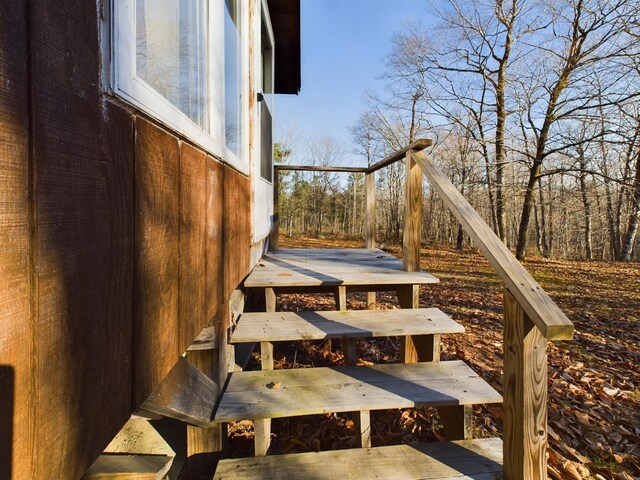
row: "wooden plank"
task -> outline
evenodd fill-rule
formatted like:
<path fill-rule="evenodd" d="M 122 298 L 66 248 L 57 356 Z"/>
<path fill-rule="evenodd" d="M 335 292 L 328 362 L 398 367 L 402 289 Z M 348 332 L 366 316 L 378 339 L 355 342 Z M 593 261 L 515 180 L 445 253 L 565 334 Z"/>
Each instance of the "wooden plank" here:
<path fill-rule="evenodd" d="M 445 203 L 473 240 L 475 244 L 503 280 L 507 288 L 547 339 L 552 340 L 572 339 L 574 330 L 573 324 L 500 240 L 468 202 L 427 156 L 422 152 L 412 154 L 414 159 L 426 175 L 431 185 L 439 194 Z"/>
<path fill-rule="evenodd" d="M 213 427 L 212 418 L 219 387 L 208 377 L 181 356 L 178 361 L 160 385 L 147 399 L 141 406 L 142 409 L 194 425 L 209 428 Z"/>
<path fill-rule="evenodd" d="M 424 335 L 436 333 L 464 333 L 464 327 L 454 321 L 441 310 L 433 308 L 419 308 L 415 309 L 364 311 L 366 310 L 340 312 L 336 311 L 255 313 L 245 313 L 241 316 L 238 327 L 231 338 L 231 343 L 247 343 L 263 341 L 277 342 L 281 341 L 310 340 L 322 340 L 332 338 L 362 338 L 407 335 L 407 334 Z"/>
<path fill-rule="evenodd" d="M 403 235 L 403 270 L 410 272 L 420 271 L 420 254 L 422 219 L 422 204 L 423 200 L 422 179 L 422 172 L 420 168 L 413 159 L 411 149 L 406 153 L 405 164 L 405 170 L 406 174 L 405 185 L 405 221 Z"/>
<path fill-rule="evenodd" d="M 179 151 L 177 139 L 142 118 L 136 118 L 136 272 L 135 295 L 136 300 L 134 334 L 134 403 L 139 406 L 160 383 L 173 367 L 182 351 L 179 345 L 178 290 L 179 220 Z"/>
<path fill-rule="evenodd" d="M 269 287 L 342 286 L 368 286 L 379 288 L 383 285 L 422 284 L 437 283 L 438 279 L 425 272 L 406 272 L 402 270 L 402 262 L 394 257 L 380 250 L 364 249 L 318 250 L 297 249 L 299 250 L 279 250 L 270 252 L 264 256 L 245 281 L 245 287 Z"/>
<path fill-rule="evenodd" d="M 254 452 L 257 457 L 267 455 L 270 444 L 271 436 L 271 419 L 254 419 Z M 261 349 L 261 366 L 262 370 L 269 371 L 273 370 L 274 366 L 273 351 L 273 343 L 261 341 L 260 345 Z M 267 313 L 275 313 L 277 305 L 277 298 L 273 289 L 269 288 L 265 288 L 265 304 Z"/>
<path fill-rule="evenodd" d="M 421 363 L 409 365 L 395 364 L 366 367 L 344 367 L 280 370 L 269 372 L 239 372 L 232 374 L 226 390 L 220 402 L 216 415 L 217 421 L 287 417 L 293 416 L 340 412 L 433 406 L 468 405 L 479 403 L 494 403 L 502 401 L 500 395 L 462 362 Z"/>
<path fill-rule="evenodd" d="M 215 473 L 214 480 L 226 480 L 236 478 L 247 480 L 259 480 L 267 478 L 273 480 L 287 480 L 293 478 L 334 478 L 348 480 L 361 480 L 365 471 L 367 478 L 375 478 L 379 480 L 410 480 L 455 479 L 494 480 L 502 475 L 502 442 L 498 438 L 473 440 L 441 443 L 399 445 L 370 448 L 281 455 L 259 459 L 255 458 L 231 459 L 221 461 Z"/>
<path fill-rule="evenodd" d="M 110 454 L 108 455 L 101 455 L 91 466 L 81 479 L 86 480 L 157 480 L 162 479 L 170 467 L 173 458 L 163 455 L 136 455 Z"/>
<path fill-rule="evenodd" d="M 419 151 L 432 145 L 432 141 L 429 139 L 421 139 L 414 142 L 405 148 L 399 150 L 393 153 L 372 165 L 367 169 L 367 173 L 372 173 L 393 163 L 403 159 L 408 151 Z"/>
<path fill-rule="evenodd" d="M 210 428 L 204 428 L 197 426 L 187 425 L 187 458 L 185 466 L 186 471 L 193 476 L 201 475 L 202 476 L 210 475 L 215 469 L 216 462 L 219 458 L 222 447 L 222 429 L 227 426 L 217 423 Z M 188 351 L 186 355 L 187 361 L 216 383 L 217 386 L 221 383 L 217 379 L 217 365 L 218 361 L 217 354 L 217 350 L 206 350 Z"/>
<path fill-rule="evenodd" d="M 223 165 L 224 176 L 224 270 L 225 296 L 229 296 L 249 272 L 250 268 L 249 264 L 251 235 L 251 191 L 249 178 L 231 168 Z"/>
<path fill-rule="evenodd" d="M 279 248 L 280 222 L 280 173 L 277 164 L 274 168 L 273 189 L 273 209 L 272 226 L 269 239 L 269 249 L 271 250 Z"/>
<path fill-rule="evenodd" d="M 27 43 L 25 2 L 17 0 L 0 1 L 0 101 L 0 209 L 0 319 L 0 423 L 0 478 L 30 479 L 34 477 L 31 470 L 35 427 L 32 417 L 33 408 L 32 397 L 29 393 L 33 378 L 30 353 L 32 320 L 31 295 L 36 285 L 32 282 L 33 264 L 30 257 L 31 235 L 29 226 L 33 205 L 29 197 L 30 183 L 28 104 Z"/>
<path fill-rule="evenodd" d="M 224 276 L 224 253 L 223 234 L 224 230 L 223 221 L 223 175 L 222 164 L 211 157 L 207 157 L 206 210 L 206 228 L 205 261 L 206 266 L 205 281 L 205 312 L 207 321 L 212 321 L 224 301 L 223 294 Z"/>
<path fill-rule="evenodd" d="M 504 339 L 504 443 L 505 477 L 513 480 L 545 479 L 547 472 L 546 460 L 547 438 L 547 341 L 509 290 L 505 289 L 504 296 L 504 320 L 505 324 Z"/>
<path fill-rule="evenodd" d="M 30 98 L 33 220 L 34 224 L 32 249 L 34 266 L 32 341 L 29 346 L 33 376 L 31 398 L 34 403 L 31 417 L 34 427 L 31 438 L 33 455 L 31 478 L 79 478 L 127 420 L 131 412 L 133 279 L 133 125 L 130 113 L 102 96 L 100 89 L 100 53 L 97 4 L 73 1 L 60 4 L 42 4 L 29 9 L 28 53 L 27 64 L 30 69 L 31 94 Z"/>
<path fill-rule="evenodd" d="M 330 166 L 297 165 L 275 165 L 274 168 L 279 171 L 298 171 L 321 172 L 333 172 L 356 173 L 365 173 L 369 170 L 365 167 L 352 167 Z"/>
<path fill-rule="evenodd" d="M 206 263 L 206 248 L 207 172 L 206 155 L 201 151 L 185 143 L 180 144 L 180 212 L 179 235 L 179 286 L 178 290 L 179 302 L 179 349 L 184 352 L 208 322 L 205 309 Z"/>

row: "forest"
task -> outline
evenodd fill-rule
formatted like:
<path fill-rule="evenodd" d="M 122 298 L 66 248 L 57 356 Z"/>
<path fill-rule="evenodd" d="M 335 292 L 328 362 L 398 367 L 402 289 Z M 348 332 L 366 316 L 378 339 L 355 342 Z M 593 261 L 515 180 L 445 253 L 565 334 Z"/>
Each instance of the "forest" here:
<path fill-rule="evenodd" d="M 435 144 L 428 152 L 495 232 L 523 260 L 528 255 L 558 258 L 640 261 L 640 26 L 637 0 L 448 0 L 429 7 L 437 19 L 436 27 L 412 23 L 396 33 L 380 68 L 382 88 L 365 93 L 362 112 L 351 130 L 354 148 L 367 166 L 420 138 L 431 138 Z M 355 238 L 364 234 L 365 200 L 364 175 L 323 172 L 280 172 L 281 233 L 291 236 L 301 235 Z M 394 243 L 401 240 L 403 221 L 404 167 L 397 163 L 378 172 L 376 182 L 378 241 Z M 462 248 L 470 241 L 437 196 L 425 182 L 422 233 L 425 242 Z M 309 165 L 343 165 L 349 148 L 328 137 L 310 141 L 302 153 L 296 144 L 283 139 L 276 146 L 276 162 L 290 164 L 293 158 L 304 158 Z"/>

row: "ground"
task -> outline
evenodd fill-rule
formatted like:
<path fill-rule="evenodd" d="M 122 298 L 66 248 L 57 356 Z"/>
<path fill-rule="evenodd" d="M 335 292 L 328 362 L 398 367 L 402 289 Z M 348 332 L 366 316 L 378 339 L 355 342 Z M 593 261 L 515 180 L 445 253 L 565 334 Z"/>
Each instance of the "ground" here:
<path fill-rule="evenodd" d="M 640 267 L 639 263 L 565 261 L 531 258 L 525 266 L 576 325 L 575 340 L 549 343 L 549 476 L 560 479 L 640 479 L 640 284 Z M 472 248 L 460 251 L 444 247 L 426 246 L 421 251 L 421 268 L 440 278 L 440 284 L 421 287 L 420 306 L 440 308 L 466 327 L 466 334 L 443 336 L 443 359 L 462 359 L 502 393 L 502 283 L 482 256 Z M 273 453 L 299 452 L 354 447 L 353 423 L 348 415 L 330 415 L 273 420 Z M 373 412 L 373 446 L 424 441 L 439 441 L 445 437 L 433 411 L 426 409 Z M 342 354 L 336 342 L 302 342 L 276 345 L 276 368 L 294 368 L 342 364 Z M 360 342 L 360 364 L 397 361 L 400 342 L 394 337 Z M 500 436 L 502 431 L 502 407 L 474 407 L 474 434 L 479 437 Z M 278 308 L 284 310 L 326 310 L 335 308 L 332 297 L 313 295 L 286 295 L 279 299 Z M 230 454 L 236 457 L 251 454 L 252 422 L 230 424 Z M 361 247 L 359 242 L 282 237 L 281 248 L 327 248 Z M 379 308 L 399 308 L 394 294 L 378 294 Z M 348 300 L 350 309 L 363 309 L 365 305 L 363 295 L 355 295 Z M 387 250 L 398 257 L 402 254 L 399 247 L 390 246 Z M 256 354 L 252 368 L 259 368 Z"/>

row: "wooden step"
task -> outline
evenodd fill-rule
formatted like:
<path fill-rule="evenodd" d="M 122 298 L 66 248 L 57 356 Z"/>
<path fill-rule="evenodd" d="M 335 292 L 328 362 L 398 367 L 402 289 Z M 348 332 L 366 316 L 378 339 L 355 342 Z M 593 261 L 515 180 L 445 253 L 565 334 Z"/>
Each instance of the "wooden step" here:
<path fill-rule="evenodd" d="M 464 328 L 437 308 L 420 308 L 414 309 L 340 311 L 300 312 L 245 313 L 239 319 L 238 326 L 231 338 L 231 343 L 270 342 L 304 340 L 318 340 L 334 338 L 358 338 L 413 335 L 426 335 L 464 332 Z"/>
<path fill-rule="evenodd" d="M 336 412 L 348 412 L 432 406 L 451 406 L 502 402 L 501 396 L 472 370 L 461 361 L 410 364 L 392 364 L 357 367 L 330 367 L 265 371 L 236 372 L 232 373 L 217 410 L 214 420 L 223 422 L 245 419 L 264 419 Z"/>
<path fill-rule="evenodd" d="M 261 479 L 278 480 L 286 480 L 299 478 L 310 479 L 326 479 L 359 480 L 363 478 L 374 478 L 380 480 L 460 479 L 490 480 L 502 478 L 502 440 L 495 438 L 440 443 L 403 445 L 359 449 L 318 452 L 223 460 L 218 465 L 214 480 L 228 480 L 232 479 L 255 480 Z"/>

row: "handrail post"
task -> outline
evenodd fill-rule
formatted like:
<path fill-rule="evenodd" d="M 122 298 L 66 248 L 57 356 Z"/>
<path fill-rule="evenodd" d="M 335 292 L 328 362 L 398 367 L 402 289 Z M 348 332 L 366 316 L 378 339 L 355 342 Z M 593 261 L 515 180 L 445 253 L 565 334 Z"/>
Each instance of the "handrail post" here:
<path fill-rule="evenodd" d="M 366 208 L 365 224 L 366 234 L 366 249 L 376 249 L 376 231 L 377 227 L 376 220 L 376 212 L 375 171 L 365 173 L 365 186 Z M 372 310 L 376 308 L 376 292 L 367 292 L 367 309 Z"/>
<path fill-rule="evenodd" d="M 272 251 L 279 248 L 280 213 L 279 196 L 279 190 L 280 188 L 279 183 L 280 171 L 278 168 L 274 168 L 273 185 L 273 209 L 272 226 L 269 241 L 269 246 Z"/>
<path fill-rule="evenodd" d="M 547 446 L 547 341 L 541 332 L 530 319 L 509 290 L 505 288 L 504 295 L 504 432 L 503 448 L 504 478 L 510 480 L 543 480 L 547 478 L 546 452 Z"/>
<path fill-rule="evenodd" d="M 365 186 L 366 208 L 366 223 L 365 227 L 366 231 L 366 248 L 371 249 L 376 248 L 376 209 L 375 186 L 375 172 L 365 173 Z"/>
<path fill-rule="evenodd" d="M 409 272 L 420 271 L 420 263 L 421 225 L 423 195 L 422 190 L 422 170 L 413 158 L 414 150 L 407 150 L 405 158 L 406 181 L 405 196 L 405 222 L 403 236 L 403 269 Z"/>

